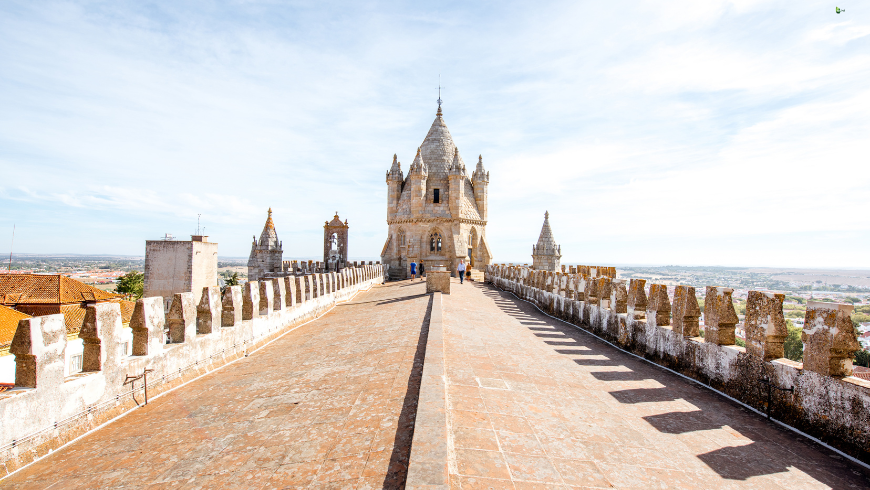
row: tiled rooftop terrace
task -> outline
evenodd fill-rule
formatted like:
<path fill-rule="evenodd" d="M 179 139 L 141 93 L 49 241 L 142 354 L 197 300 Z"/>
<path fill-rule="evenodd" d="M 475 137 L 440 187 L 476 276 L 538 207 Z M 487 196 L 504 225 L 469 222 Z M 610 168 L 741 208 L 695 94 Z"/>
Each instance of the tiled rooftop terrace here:
<path fill-rule="evenodd" d="M 442 307 L 443 369 L 446 392 L 446 445 L 450 488 L 821 488 L 868 488 L 870 481 L 858 466 L 700 386 L 614 348 L 576 328 L 543 315 L 528 304 L 485 284 L 456 282 L 437 304 L 421 282 L 404 281 L 377 287 L 240 360 L 165 395 L 1 481 L 5 488 L 402 488 L 407 471 L 431 309 Z"/>

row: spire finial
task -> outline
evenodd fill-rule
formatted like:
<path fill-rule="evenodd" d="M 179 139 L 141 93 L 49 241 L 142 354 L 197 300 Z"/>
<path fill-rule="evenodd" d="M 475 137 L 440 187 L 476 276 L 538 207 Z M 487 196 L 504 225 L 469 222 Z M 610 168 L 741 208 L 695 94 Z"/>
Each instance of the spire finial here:
<path fill-rule="evenodd" d="M 442 111 L 441 106 L 442 102 L 441 95 L 441 88 L 442 88 L 440 84 L 440 73 L 439 75 L 439 86 L 438 88 L 439 92 L 437 101 L 438 105 L 437 115 L 442 115 Z"/>
<path fill-rule="evenodd" d="M 272 211 L 271 207 L 269 207 L 268 212 L 268 216 L 271 217 L 272 213 Z"/>
<path fill-rule="evenodd" d="M 549 218 L 549 214 L 548 211 L 545 211 L 545 220 Z"/>

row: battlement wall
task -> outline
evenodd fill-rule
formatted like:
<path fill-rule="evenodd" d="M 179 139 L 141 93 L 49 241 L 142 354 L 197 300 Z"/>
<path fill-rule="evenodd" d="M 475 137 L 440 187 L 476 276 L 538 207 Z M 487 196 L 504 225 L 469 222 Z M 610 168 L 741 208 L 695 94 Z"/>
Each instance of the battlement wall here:
<path fill-rule="evenodd" d="M 67 342 L 63 314 L 24 319 L 19 323 L 10 350 L 16 357 L 16 388 L 0 394 L 0 477 L 13 471 L 88 431 L 144 402 L 143 379 L 134 380 L 132 385 L 125 381 L 147 372 L 147 395 L 152 397 L 235 360 L 284 333 L 294 326 L 316 317 L 338 303 L 349 299 L 358 292 L 384 282 L 385 272 L 381 265 L 366 265 L 329 273 L 319 273 L 249 282 L 242 286 L 229 286 L 222 295 L 218 287 L 203 287 L 201 294 L 175 293 L 167 312 L 162 297 L 151 297 L 138 300 L 130 323 L 133 333 L 132 355 L 126 355 L 122 336 L 121 312 L 117 303 L 103 303 L 89 306 L 80 335 L 84 342 L 83 372 L 65 377 L 65 351 Z"/>
<path fill-rule="evenodd" d="M 805 346 L 803 364 L 783 358 L 783 345 L 787 332 L 782 309 L 784 295 L 750 290 L 747 302 L 745 322 L 746 348 L 735 345 L 735 327 L 739 320 L 733 306 L 730 287 L 707 286 L 704 303 L 704 337 L 700 336 L 699 320 L 701 313 L 693 286 L 678 286 L 671 298 L 665 285 L 651 284 L 647 288 L 644 280 L 632 279 L 627 283 L 610 275 L 593 275 L 591 269 L 577 268 L 574 273 L 538 271 L 522 266 L 495 264 L 486 267 L 485 281 L 534 304 L 546 313 L 578 326 L 624 349 L 693 378 L 847 453 L 865 462 L 870 462 L 870 382 L 852 376 L 851 354 L 859 348 L 851 322 L 851 305 L 809 302 L 802 336 Z"/>

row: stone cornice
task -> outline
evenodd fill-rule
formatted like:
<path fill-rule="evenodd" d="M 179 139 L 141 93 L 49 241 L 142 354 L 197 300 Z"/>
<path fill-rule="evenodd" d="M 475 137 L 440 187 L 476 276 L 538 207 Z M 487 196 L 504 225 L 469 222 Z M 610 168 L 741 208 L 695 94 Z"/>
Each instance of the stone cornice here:
<path fill-rule="evenodd" d="M 456 222 L 475 225 L 486 226 L 487 222 L 486 220 L 478 220 L 463 218 L 424 217 L 416 218 L 412 218 L 395 219 L 388 219 L 387 221 L 388 225 L 397 224 L 433 223 L 452 223 Z"/>

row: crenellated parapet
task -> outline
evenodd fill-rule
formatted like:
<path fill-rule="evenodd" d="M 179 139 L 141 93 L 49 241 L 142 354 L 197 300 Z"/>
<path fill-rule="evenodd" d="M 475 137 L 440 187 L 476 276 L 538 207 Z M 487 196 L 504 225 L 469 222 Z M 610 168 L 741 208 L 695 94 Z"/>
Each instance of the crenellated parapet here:
<path fill-rule="evenodd" d="M 27 318 L 19 323 L 10 348 L 16 363 L 16 387 L 0 394 L 0 462 L 7 473 L 13 471 L 144 401 L 142 381 L 124 384 L 129 376 L 140 376 L 147 369 L 148 393 L 151 397 L 232 361 L 297 326 L 324 313 L 337 304 L 385 280 L 385 266 L 368 263 L 346 268 L 340 271 L 251 281 L 242 286 L 228 286 L 223 293 L 216 287 L 206 287 L 197 293 L 175 293 L 167 310 L 162 297 L 148 297 L 137 300 L 130 322 L 132 349 L 127 349 L 119 304 L 110 302 L 88 306 L 80 334 L 84 347 L 81 372 L 65 376 L 67 338 L 63 314 Z"/>
<path fill-rule="evenodd" d="M 749 291 L 745 320 L 746 348 L 736 345 L 735 328 L 739 321 L 733 302 L 733 289 L 720 286 L 705 287 L 703 315 L 695 288 L 683 285 L 674 286 L 672 294 L 663 284 L 647 284 L 643 279 L 613 279 L 616 270 L 602 267 L 578 266 L 569 268 L 567 273 L 539 271 L 515 264 L 491 264 L 486 269 L 486 281 L 529 302 L 551 315 L 577 326 L 647 359 L 678 371 L 748 404 L 865 460 L 870 459 L 867 449 L 870 443 L 870 382 L 850 376 L 852 354 L 860 348 L 851 321 L 852 305 L 816 302 L 808 303 L 802 336 L 804 343 L 803 364 L 783 358 L 783 344 L 787 334 L 783 312 L 783 294 L 759 291 Z"/>

